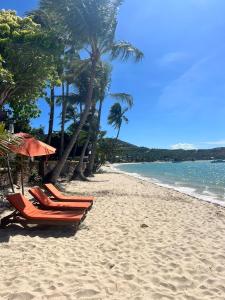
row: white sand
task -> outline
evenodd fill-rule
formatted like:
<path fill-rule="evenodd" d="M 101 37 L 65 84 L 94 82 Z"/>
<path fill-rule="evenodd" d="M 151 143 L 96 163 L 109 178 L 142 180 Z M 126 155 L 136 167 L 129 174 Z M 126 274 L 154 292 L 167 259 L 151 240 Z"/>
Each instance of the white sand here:
<path fill-rule="evenodd" d="M 13 227 L 0 231 L 0 299 L 19 299 L 23 300 L 34 299 L 98 299 L 167 300 L 171 299 L 180 300 L 225 300 L 225 209 L 215 205 L 197 200 L 175 191 L 171 190 L 121 174 L 108 173 L 95 176 L 92 182 L 74 182 L 66 186 L 67 191 L 95 195 L 97 200 L 80 229 L 75 235 L 72 229 L 42 229 L 29 231 Z"/>

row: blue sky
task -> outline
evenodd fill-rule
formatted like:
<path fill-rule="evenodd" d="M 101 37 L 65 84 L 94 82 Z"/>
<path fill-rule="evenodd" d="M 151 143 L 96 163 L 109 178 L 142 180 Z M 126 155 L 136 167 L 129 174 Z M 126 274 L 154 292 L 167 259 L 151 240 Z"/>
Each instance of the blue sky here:
<path fill-rule="evenodd" d="M 128 40 L 142 50 L 145 55 L 143 62 L 136 64 L 132 62 L 126 63 L 114 62 L 113 78 L 111 92 L 126 92 L 134 95 L 135 105 L 127 115 L 129 119 L 129 124 L 122 127 L 120 139 L 142 146 L 158 148 L 208 148 L 225 146 L 225 40 L 224 36 L 225 28 L 225 0 L 127 0 L 120 9 L 117 39 Z M 0 8 L 15 9 L 20 15 L 37 5 L 38 0 L 0 0 Z M 107 131 L 109 136 L 116 136 L 114 130 L 107 125 L 107 115 L 113 100 L 107 99 L 105 103 L 102 124 Z M 39 102 L 42 110 L 42 116 L 31 123 L 37 127 L 41 124 L 47 127 L 48 109 L 43 100 Z M 56 123 L 60 122 L 56 118 Z"/>

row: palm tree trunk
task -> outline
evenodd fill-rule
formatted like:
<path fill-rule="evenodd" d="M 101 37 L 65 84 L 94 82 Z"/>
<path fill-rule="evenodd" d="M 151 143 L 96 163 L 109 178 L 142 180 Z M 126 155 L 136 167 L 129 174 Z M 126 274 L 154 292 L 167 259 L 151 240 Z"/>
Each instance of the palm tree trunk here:
<path fill-rule="evenodd" d="M 50 101 L 49 106 L 50 104 L 49 124 L 48 129 L 48 134 L 46 139 L 46 143 L 49 144 L 51 144 L 53 130 L 54 124 L 55 106 L 55 99 L 54 86 L 52 86 L 50 92 Z M 38 173 L 42 178 L 43 179 L 45 175 L 45 158 L 43 157 L 41 157 L 38 166 Z"/>
<path fill-rule="evenodd" d="M 13 193 L 15 193 L 14 187 L 13 184 L 13 180 L 11 170 L 9 158 L 9 157 L 8 153 L 6 156 L 7 168 L 8 175 L 11 188 Z"/>
<path fill-rule="evenodd" d="M 80 113 L 81 115 L 83 111 L 82 107 L 82 103 L 80 101 Z"/>
<path fill-rule="evenodd" d="M 91 154 L 90 156 L 88 165 L 87 170 L 85 175 L 89 177 L 93 177 L 93 173 L 95 160 L 97 147 L 97 134 L 96 134 L 92 143 Z"/>
<path fill-rule="evenodd" d="M 92 62 L 91 71 L 91 75 L 89 84 L 88 91 L 85 103 L 85 108 L 81 116 L 81 117 L 79 125 L 72 136 L 62 156 L 51 173 L 49 177 L 49 181 L 53 183 L 55 183 L 60 175 L 61 172 L 72 149 L 76 142 L 80 132 L 84 125 L 87 119 L 92 103 L 92 99 L 94 84 L 95 77 L 96 71 L 96 67 L 98 59 L 97 57 L 93 57 Z"/>
<path fill-rule="evenodd" d="M 117 143 L 119 136 L 121 128 L 121 124 L 118 129 L 117 135 L 115 141 L 116 139 L 116 143 Z"/>
<path fill-rule="evenodd" d="M 64 150 L 64 135 L 65 121 L 66 107 L 65 90 L 65 85 L 63 81 L 62 84 L 62 107 L 61 124 L 60 141 L 59 157 L 61 158 Z"/>
<path fill-rule="evenodd" d="M 117 135 L 113 144 L 112 153 L 113 154 L 112 157 L 112 162 L 114 163 L 116 159 L 116 152 L 118 145 L 118 140 L 121 128 L 121 124 L 118 129 Z"/>
<path fill-rule="evenodd" d="M 54 89 L 54 87 L 52 87 L 50 93 L 50 113 L 49 122 L 48 133 L 46 141 L 47 144 L 51 144 L 52 135 L 53 131 L 54 121 L 55 102 Z"/>
<path fill-rule="evenodd" d="M 74 159 L 76 155 L 77 147 L 78 146 L 77 143 L 76 143 L 73 148 L 72 151 L 72 155 L 71 153 L 72 159 Z"/>
<path fill-rule="evenodd" d="M 71 179 L 73 180 L 74 179 L 78 179 L 85 180 L 86 182 L 87 178 L 84 175 L 83 170 L 84 172 L 83 168 L 84 164 L 84 159 L 87 148 L 88 147 L 91 135 L 91 132 L 90 129 L 85 143 L 82 150 L 80 157 L 79 162 L 74 171 L 73 175 Z"/>
<path fill-rule="evenodd" d="M 94 165 L 95 161 L 97 146 L 98 136 L 100 128 L 101 118 L 102 109 L 103 101 L 100 101 L 98 115 L 97 125 L 97 129 L 94 136 L 92 144 L 91 153 L 89 160 L 89 163 L 87 169 L 87 173 L 86 171 L 87 176 L 93 176 Z"/>
<path fill-rule="evenodd" d="M 84 157 L 88 146 L 91 138 L 91 136 L 93 132 L 93 123 L 95 111 L 95 103 L 92 103 L 91 112 L 91 116 L 89 122 L 89 126 L 88 135 L 86 139 L 86 141 L 84 145 L 81 153 L 79 162 L 77 166 L 74 171 L 72 178 L 73 179 L 78 179 L 87 180 L 87 179 L 84 174 Z"/>

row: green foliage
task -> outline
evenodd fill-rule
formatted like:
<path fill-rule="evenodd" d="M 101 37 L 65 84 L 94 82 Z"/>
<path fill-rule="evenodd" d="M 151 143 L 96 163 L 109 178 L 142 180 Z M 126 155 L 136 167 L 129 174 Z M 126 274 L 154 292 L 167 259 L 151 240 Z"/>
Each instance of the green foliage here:
<path fill-rule="evenodd" d="M 82 130 L 79 135 L 79 137 L 77 143 L 78 146 L 83 146 L 85 143 L 88 136 L 88 132 L 83 130 Z"/>
<path fill-rule="evenodd" d="M 28 102 L 24 102 L 23 100 L 20 100 L 13 102 L 10 105 L 11 110 L 12 108 L 14 122 L 15 124 L 15 128 L 16 132 L 20 132 L 20 131 L 24 132 L 28 132 L 30 129 L 30 121 L 31 119 L 39 117 L 41 112 L 36 101 L 35 100 L 31 100 Z"/>
<path fill-rule="evenodd" d="M 28 180 L 29 182 L 30 183 L 34 185 L 38 185 L 42 184 L 42 179 L 40 175 L 38 174 L 38 170 L 36 168 L 32 168 L 31 171 L 31 173 Z"/>
<path fill-rule="evenodd" d="M 37 139 L 42 141 L 45 142 L 45 137 L 44 128 L 45 127 L 41 126 L 38 128 L 33 128 L 28 132 Z"/>
<path fill-rule="evenodd" d="M 14 11 L 6 11 L 2 10 L 0 13 L 0 26 L 3 30 L 0 30 L 0 78 L 5 79 L 0 81 L 0 106 L 6 103 L 15 107 L 16 105 L 21 108 L 23 104 L 36 99 L 43 94 L 47 79 L 51 79 L 55 72 L 55 61 L 61 46 L 57 38 L 38 24 L 33 21 L 31 17 L 20 18 Z"/>
<path fill-rule="evenodd" d="M 3 65 L 4 61 L 1 55 L 0 56 L 0 81 L 2 88 L 3 86 L 7 87 L 9 85 L 13 86 L 14 85 L 13 76 L 10 72 L 10 71 L 4 68 Z"/>
<path fill-rule="evenodd" d="M 97 169 L 107 161 L 109 161 L 111 158 L 111 154 L 115 145 L 113 139 L 105 139 L 104 137 L 106 133 L 107 132 L 102 132 L 102 134 L 101 134 L 97 144 L 97 150 L 96 155 L 97 159 L 96 160 L 96 164 L 95 168 Z"/>

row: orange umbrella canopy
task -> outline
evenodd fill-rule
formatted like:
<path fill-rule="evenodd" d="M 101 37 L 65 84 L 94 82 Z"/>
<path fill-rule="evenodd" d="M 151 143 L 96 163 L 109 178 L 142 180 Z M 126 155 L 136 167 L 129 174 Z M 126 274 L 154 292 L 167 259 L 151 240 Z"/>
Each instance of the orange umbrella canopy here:
<path fill-rule="evenodd" d="M 47 144 L 40 141 L 36 139 L 32 136 L 30 134 L 24 133 L 17 133 L 16 136 L 21 137 L 22 141 L 21 145 L 17 146 L 11 146 L 11 150 L 15 153 L 20 154 L 26 156 L 32 157 L 37 156 L 45 156 L 50 155 L 55 153 L 56 149 Z"/>

